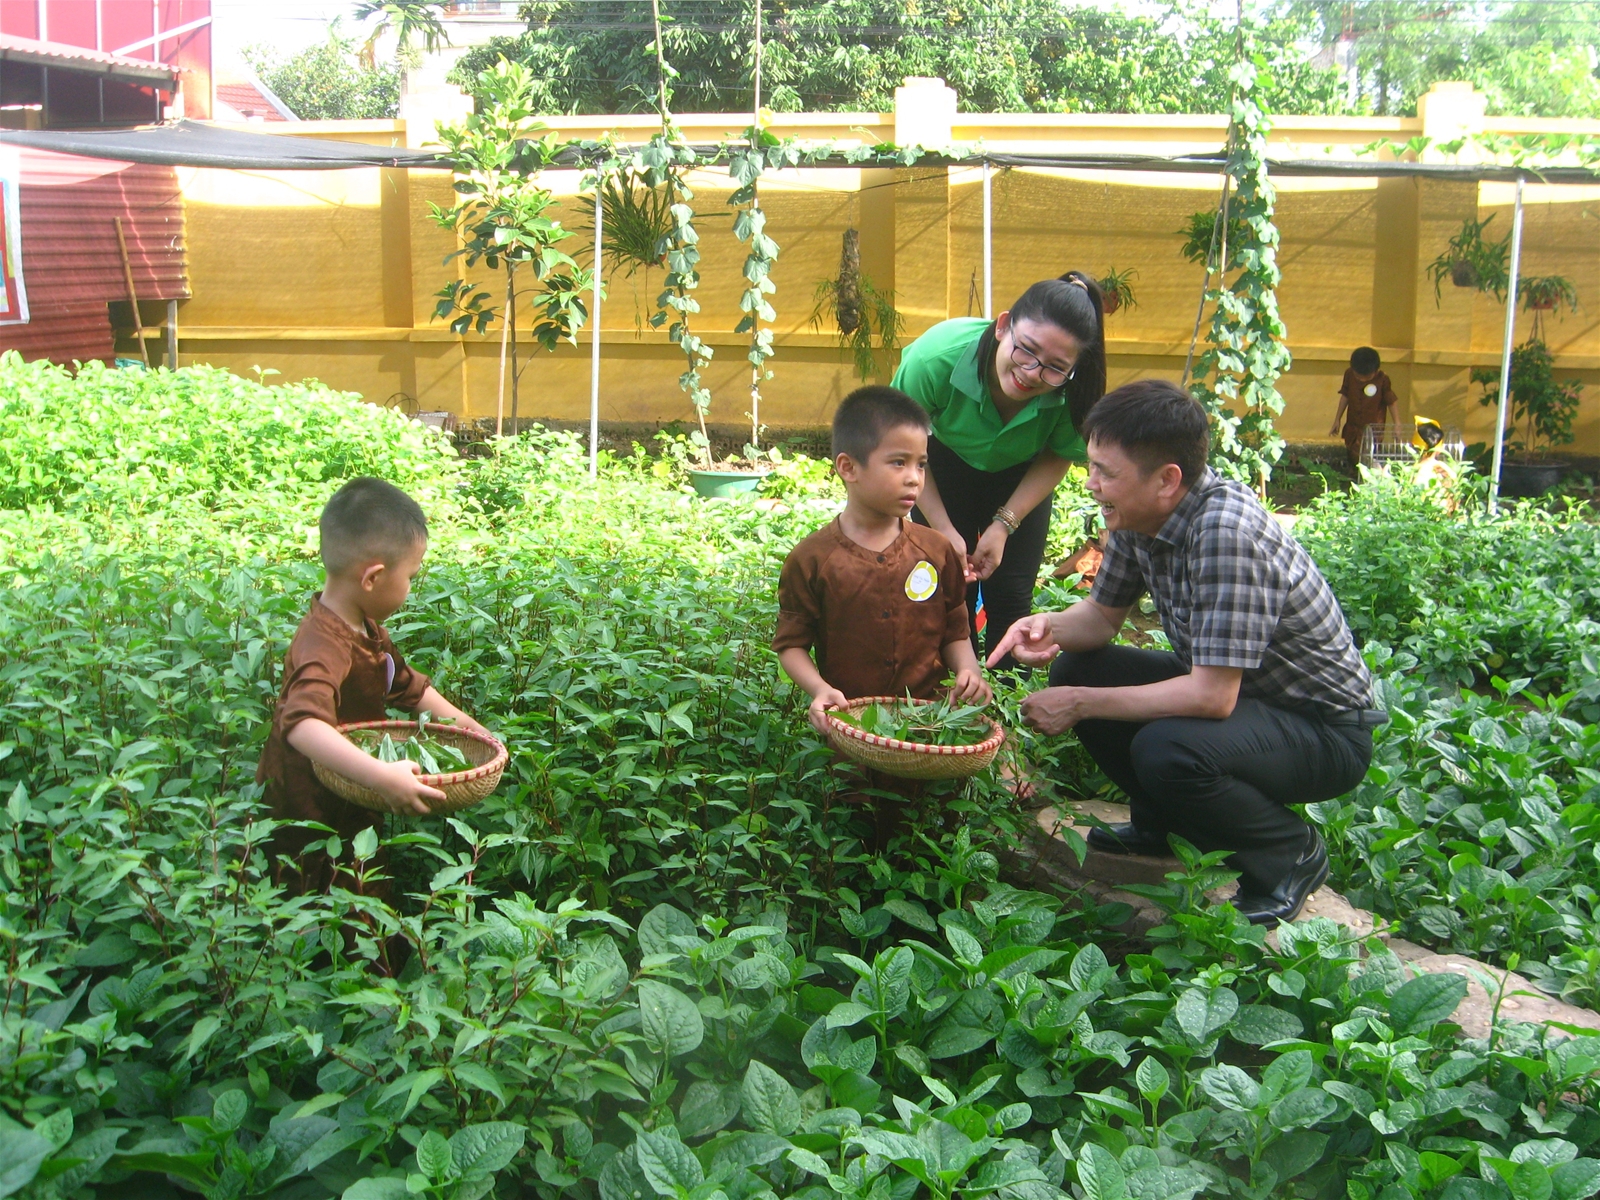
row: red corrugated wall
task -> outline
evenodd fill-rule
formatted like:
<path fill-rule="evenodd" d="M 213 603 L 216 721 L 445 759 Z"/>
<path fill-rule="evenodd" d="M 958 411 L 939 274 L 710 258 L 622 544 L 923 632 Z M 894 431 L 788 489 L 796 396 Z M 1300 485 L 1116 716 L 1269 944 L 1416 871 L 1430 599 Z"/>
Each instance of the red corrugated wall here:
<path fill-rule="evenodd" d="M 24 149 L 21 154 L 22 261 L 30 313 L 27 325 L 0 325 L 0 351 L 16 349 L 29 359 L 47 358 L 59 363 L 113 358 L 113 334 L 106 305 L 128 297 L 113 218 L 122 217 L 137 295 L 141 301 L 185 299 L 190 295 L 186 267 L 182 200 L 174 168 L 93 160 Z"/>

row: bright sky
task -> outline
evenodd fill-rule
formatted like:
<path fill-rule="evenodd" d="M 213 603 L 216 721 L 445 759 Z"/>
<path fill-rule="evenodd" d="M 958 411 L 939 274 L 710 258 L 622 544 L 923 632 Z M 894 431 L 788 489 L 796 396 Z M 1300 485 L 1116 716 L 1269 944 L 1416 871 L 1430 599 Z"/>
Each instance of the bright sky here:
<path fill-rule="evenodd" d="M 355 6 L 354 0 L 271 0 L 270 4 L 258 0 L 212 0 L 214 47 L 218 53 L 234 53 L 245 46 L 261 43 L 292 53 L 324 38 L 329 22 L 336 18 L 343 18 L 345 25 L 353 31 L 355 24 L 351 16 Z"/>

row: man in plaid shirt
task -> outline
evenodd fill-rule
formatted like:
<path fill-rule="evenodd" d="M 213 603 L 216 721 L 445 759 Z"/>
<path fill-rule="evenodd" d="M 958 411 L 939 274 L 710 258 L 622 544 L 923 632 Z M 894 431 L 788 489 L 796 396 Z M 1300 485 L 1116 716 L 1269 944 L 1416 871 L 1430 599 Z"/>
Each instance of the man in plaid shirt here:
<path fill-rule="evenodd" d="M 1204 410 L 1174 383 L 1148 379 L 1107 394 L 1089 413 L 1082 430 L 1089 448 L 1089 490 L 1100 504 L 1110 536 L 1090 597 L 1063 612 L 1034 615 L 1014 624 L 990 657 L 991 664 L 1008 651 L 1028 665 L 1051 663 L 1050 685 L 1024 700 L 1023 719 L 1044 733 L 1074 729 L 1099 766 L 1130 798 L 1132 822 L 1089 831 L 1090 846 L 1116 854 L 1166 854 L 1169 832 L 1207 850 L 1228 849 L 1241 878 L 1235 906 L 1257 924 L 1293 919 L 1329 872 L 1322 838 L 1288 806 L 1324 800 L 1349 792 L 1364 776 L 1372 754 L 1371 729 L 1388 718 L 1373 707 L 1371 678 L 1333 595 L 1313 562 L 1245 487 L 1219 478 L 1206 467 L 1210 438 Z M 1149 593 L 1172 648 L 1169 653 L 1111 645 L 1134 603 Z"/>

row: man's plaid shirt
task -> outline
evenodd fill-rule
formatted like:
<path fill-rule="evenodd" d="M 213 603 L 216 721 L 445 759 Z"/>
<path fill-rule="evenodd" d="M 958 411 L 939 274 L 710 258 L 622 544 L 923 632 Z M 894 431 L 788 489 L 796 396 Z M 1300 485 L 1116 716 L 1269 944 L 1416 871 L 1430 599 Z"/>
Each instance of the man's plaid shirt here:
<path fill-rule="evenodd" d="M 1111 608 L 1131 607 L 1147 592 L 1152 596 L 1171 646 L 1184 665 L 1242 668 L 1241 694 L 1283 708 L 1324 715 L 1372 706 L 1372 680 L 1331 589 L 1303 549 L 1267 512 L 1250 490 L 1207 469 L 1154 536 L 1124 531 L 1112 532 L 1091 593 L 1096 602 Z"/>

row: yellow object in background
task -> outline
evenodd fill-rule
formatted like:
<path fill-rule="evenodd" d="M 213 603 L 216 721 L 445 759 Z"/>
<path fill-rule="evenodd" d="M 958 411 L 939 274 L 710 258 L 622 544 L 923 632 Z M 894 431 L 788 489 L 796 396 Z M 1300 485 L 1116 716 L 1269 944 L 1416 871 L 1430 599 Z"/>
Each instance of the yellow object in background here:
<path fill-rule="evenodd" d="M 1417 450 L 1425 453 L 1437 447 L 1444 440 L 1444 430 L 1438 421 L 1422 416 L 1414 417 L 1415 431 L 1412 443 Z"/>

